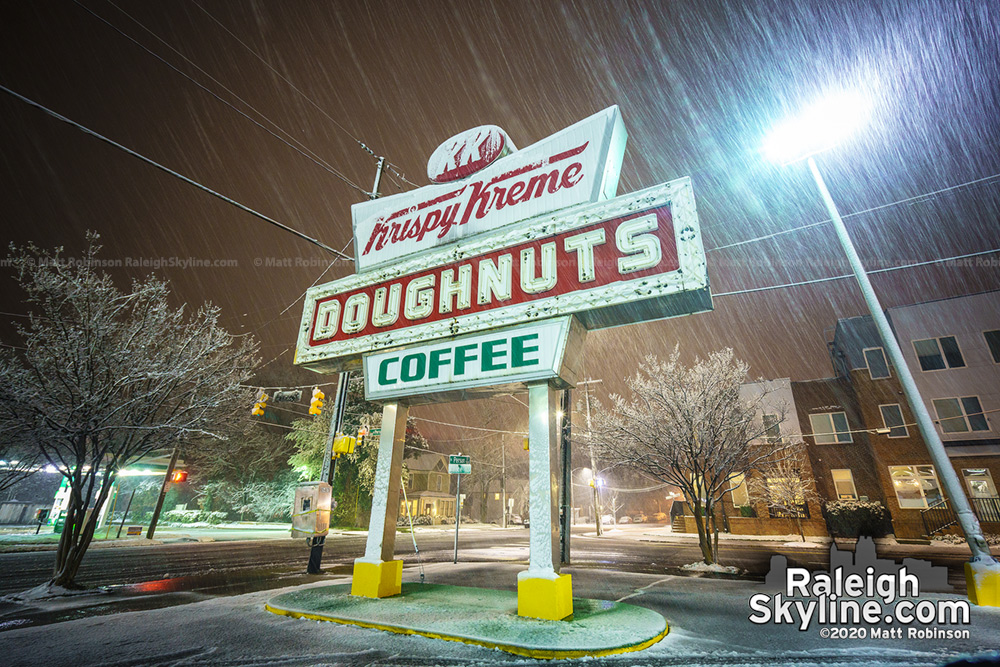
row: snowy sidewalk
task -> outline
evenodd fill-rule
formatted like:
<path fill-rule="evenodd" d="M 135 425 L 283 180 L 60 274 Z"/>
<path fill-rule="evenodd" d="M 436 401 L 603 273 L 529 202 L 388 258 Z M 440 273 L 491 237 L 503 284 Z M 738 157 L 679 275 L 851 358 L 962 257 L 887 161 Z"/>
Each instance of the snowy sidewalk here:
<path fill-rule="evenodd" d="M 268 601 L 267 610 L 280 615 L 380 629 L 401 634 L 413 634 L 476 645 L 534 658 L 560 658 L 593 657 L 642 650 L 662 639 L 667 633 L 666 621 L 660 614 L 645 608 L 620 602 L 574 598 L 572 618 L 560 621 L 547 621 L 517 616 L 517 594 L 511 591 L 433 584 L 406 583 L 400 595 L 382 599 L 372 599 L 350 596 L 350 584 L 307 588 L 278 595 Z"/>

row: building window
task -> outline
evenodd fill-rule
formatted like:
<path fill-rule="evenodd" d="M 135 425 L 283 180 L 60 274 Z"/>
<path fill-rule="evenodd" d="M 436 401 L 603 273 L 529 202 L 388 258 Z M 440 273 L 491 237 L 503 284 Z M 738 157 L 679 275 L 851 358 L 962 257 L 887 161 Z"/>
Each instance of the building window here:
<path fill-rule="evenodd" d="M 729 486 L 734 507 L 749 506 L 749 500 L 747 488 L 745 481 L 745 476 L 742 472 L 730 478 L 729 482 Z"/>
<path fill-rule="evenodd" d="M 889 429 L 888 438 L 895 438 L 908 437 L 908 428 L 904 425 L 904 421 L 899 404 L 887 404 L 879 406 L 883 421 L 884 426 Z"/>
<path fill-rule="evenodd" d="M 1000 363 L 1000 330 L 994 330 L 990 331 L 985 331 L 983 335 L 985 338 L 994 362 L 996 363 Z"/>
<path fill-rule="evenodd" d="M 436 491 L 440 492 L 442 487 L 442 475 L 436 473 L 435 477 Z"/>
<path fill-rule="evenodd" d="M 821 413 L 809 415 L 813 435 L 816 444 L 826 444 L 849 443 L 853 442 L 845 412 L 836 412 L 834 413 Z"/>
<path fill-rule="evenodd" d="M 836 494 L 838 500 L 857 500 L 858 496 L 851 469 L 832 469 L 831 472 L 833 479 Z"/>
<path fill-rule="evenodd" d="M 879 347 L 868 348 L 863 351 L 871 379 L 882 379 L 890 377 L 889 367 L 884 352 L 883 348 Z"/>
<path fill-rule="evenodd" d="M 781 442 L 780 425 L 780 420 L 778 415 L 770 414 L 763 414 L 763 424 L 765 432 L 765 438 L 767 443 L 774 444 Z"/>
<path fill-rule="evenodd" d="M 953 335 L 944 337 L 934 338 L 913 341 L 913 345 L 922 370 L 927 371 L 964 367 L 965 363 L 956 339 Z"/>
<path fill-rule="evenodd" d="M 901 509 L 923 509 L 940 502 L 943 498 L 933 465 L 917 465 L 915 466 L 889 466 L 889 470 L 897 500 Z"/>
<path fill-rule="evenodd" d="M 989 469 L 985 468 L 975 468 L 971 469 L 962 469 L 963 476 L 970 492 L 970 497 L 975 498 L 996 498 L 998 494 Z"/>
<path fill-rule="evenodd" d="M 799 478 L 769 478 L 766 481 L 770 498 L 776 503 L 769 507 L 769 517 L 774 518 L 800 518 L 809 519 L 808 507 L 800 491 L 801 483 Z"/>
<path fill-rule="evenodd" d="M 984 414 L 978 396 L 937 399 L 932 401 L 937 413 L 939 423 L 943 433 L 956 433 L 974 431 L 989 431 L 990 427 Z"/>

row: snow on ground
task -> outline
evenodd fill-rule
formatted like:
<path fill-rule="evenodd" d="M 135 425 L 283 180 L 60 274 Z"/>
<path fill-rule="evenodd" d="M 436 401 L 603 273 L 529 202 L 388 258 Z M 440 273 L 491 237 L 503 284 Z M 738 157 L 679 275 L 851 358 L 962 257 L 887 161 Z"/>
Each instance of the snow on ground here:
<path fill-rule="evenodd" d="M 744 571 L 734 566 L 724 566 L 717 563 L 709 564 L 700 561 L 698 562 L 684 565 L 679 568 L 686 571 L 699 572 L 720 573 L 738 575 Z"/>
<path fill-rule="evenodd" d="M 571 667 L 576 661 L 556 663 L 532 660 L 484 648 L 426 638 L 279 616 L 266 611 L 263 604 L 279 593 L 304 587 L 289 587 L 159 609 L 77 619 L 50 626 L 14 627 L 1 633 L 4 667 L 37 667 L 41 664 L 87 666 L 166 664 L 247 666 L 368 665 L 516 667 L 526 666 Z M 790 625 L 752 625 L 748 620 L 748 598 L 761 590 L 761 585 L 743 580 L 646 575 L 613 571 L 564 568 L 573 572 L 574 595 L 611 601 L 642 588 L 628 602 L 656 610 L 666 616 L 671 632 L 660 642 L 641 652 L 584 661 L 588 667 L 658 667 L 662 665 L 796 666 L 819 665 L 939 665 L 958 653 L 995 649 L 995 637 L 1000 636 L 1000 615 L 973 608 L 969 640 L 823 640 L 815 626 L 805 633 Z M 477 563 L 457 564 L 427 564 L 428 582 L 456 584 L 489 581 L 491 585 L 513 589 L 522 564 Z M 349 577 L 324 577 L 310 587 L 349 582 Z M 404 581 L 413 581 L 418 575 L 413 567 L 404 568 Z M 6 608 L 3 621 L 16 617 Z"/>

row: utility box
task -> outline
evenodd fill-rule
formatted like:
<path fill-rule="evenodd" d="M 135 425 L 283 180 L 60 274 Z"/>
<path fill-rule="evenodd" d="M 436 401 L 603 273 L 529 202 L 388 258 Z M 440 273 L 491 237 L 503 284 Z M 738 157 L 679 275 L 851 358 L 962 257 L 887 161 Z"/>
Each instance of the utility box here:
<path fill-rule="evenodd" d="M 313 481 L 299 484 L 296 489 L 292 515 L 292 523 L 291 538 L 298 538 L 303 537 L 307 538 L 318 537 L 327 535 L 329 528 L 332 494 L 331 486 L 325 482 Z"/>

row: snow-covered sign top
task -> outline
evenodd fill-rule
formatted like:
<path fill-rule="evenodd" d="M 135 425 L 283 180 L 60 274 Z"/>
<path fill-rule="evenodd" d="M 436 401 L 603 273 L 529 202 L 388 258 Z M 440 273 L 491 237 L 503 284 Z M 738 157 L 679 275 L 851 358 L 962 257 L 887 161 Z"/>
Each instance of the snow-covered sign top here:
<path fill-rule="evenodd" d="M 488 166 L 498 159 L 516 150 L 504 131 L 496 125 L 483 125 L 453 136 L 439 146 L 430 157 L 427 172 L 429 180 L 434 183 L 446 183 L 466 178 Z"/>
<path fill-rule="evenodd" d="M 433 170 L 461 180 L 453 180 L 382 198 L 352 205 L 356 271 L 362 274 L 393 265 L 423 253 L 538 216 L 581 204 L 615 197 L 627 136 L 617 105 L 613 106 L 527 147 L 503 156 L 507 138 L 497 151 L 501 129 L 486 125 L 457 136 L 459 143 L 446 143 L 437 151 L 446 156 L 432 159 Z M 454 145 L 456 151 L 447 157 L 448 149 Z"/>

